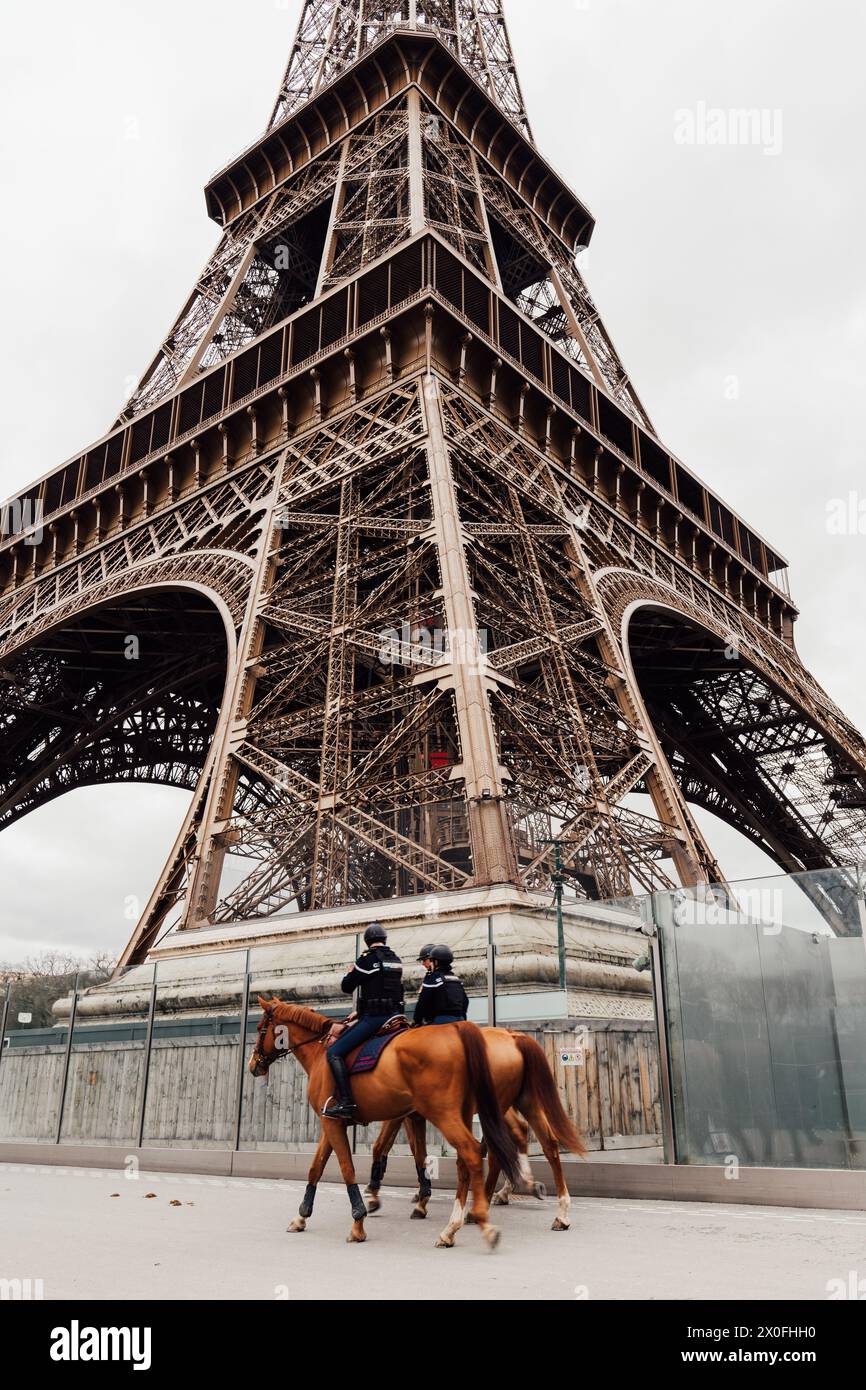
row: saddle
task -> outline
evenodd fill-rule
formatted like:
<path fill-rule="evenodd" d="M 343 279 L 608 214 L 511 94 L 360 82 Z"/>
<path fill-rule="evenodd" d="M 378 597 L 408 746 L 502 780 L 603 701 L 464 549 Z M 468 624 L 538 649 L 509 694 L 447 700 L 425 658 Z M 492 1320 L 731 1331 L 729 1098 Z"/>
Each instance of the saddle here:
<path fill-rule="evenodd" d="M 365 1074 L 374 1071 L 387 1046 L 409 1029 L 410 1025 L 407 1017 L 401 1014 L 389 1019 L 375 1035 L 362 1044 L 350 1062 L 349 1075 Z M 343 1036 L 354 1020 L 350 1019 L 343 1023 L 336 1023 L 323 1041 L 326 1048 Z"/>
<path fill-rule="evenodd" d="M 408 1029 L 410 1025 L 408 1018 L 405 1014 L 399 1014 L 388 1020 L 369 1042 L 384 1037 L 391 1038 Z M 323 1039 L 323 1045 L 326 1050 L 341 1038 L 345 1033 L 357 1020 L 357 1015 L 352 1015 L 346 1021 L 334 1023 L 328 1033 Z"/>

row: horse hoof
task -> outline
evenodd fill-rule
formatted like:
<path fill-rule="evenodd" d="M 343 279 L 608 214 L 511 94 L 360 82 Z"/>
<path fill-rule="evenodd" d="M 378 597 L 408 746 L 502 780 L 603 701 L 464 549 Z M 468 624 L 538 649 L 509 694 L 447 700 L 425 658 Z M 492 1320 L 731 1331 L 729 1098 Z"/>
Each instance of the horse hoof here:
<path fill-rule="evenodd" d="M 436 1242 L 434 1248 L 454 1248 L 454 1241 L 452 1237 L 440 1236 Z"/>
<path fill-rule="evenodd" d="M 551 1229 L 554 1231 L 566 1231 L 570 1229 L 570 1224 L 563 1221 L 558 1216 L 553 1223 Z"/>
<path fill-rule="evenodd" d="M 371 1214 L 377 1212 L 381 1209 L 382 1203 L 375 1194 L 368 1193 L 366 1203 L 368 1214 Z"/>
<path fill-rule="evenodd" d="M 507 1195 L 499 1193 L 496 1193 L 491 1200 L 491 1205 L 496 1206 L 505 1206 L 509 1205 L 509 1199 Z"/>
<path fill-rule="evenodd" d="M 292 1222 L 287 1229 L 287 1233 L 300 1233 L 306 1231 L 306 1221 L 302 1218 L 298 1217 Z"/>
<path fill-rule="evenodd" d="M 545 1199 L 547 1195 L 547 1190 L 544 1184 L 540 1182 L 536 1182 L 533 1187 L 533 1194 L 536 1199 L 540 1201 Z"/>
<path fill-rule="evenodd" d="M 411 1214 L 410 1219 L 415 1220 L 425 1220 L 427 1217 L 427 1212 L 419 1207 L 415 1207 Z"/>
<path fill-rule="evenodd" d="M 489 1226 L 483 1232 L 484 1238 L 490 1250 L 494 1250 L 499 1244 L 501 1237 L 501 1231 L 497 1228 L 493 1226 Z"/>

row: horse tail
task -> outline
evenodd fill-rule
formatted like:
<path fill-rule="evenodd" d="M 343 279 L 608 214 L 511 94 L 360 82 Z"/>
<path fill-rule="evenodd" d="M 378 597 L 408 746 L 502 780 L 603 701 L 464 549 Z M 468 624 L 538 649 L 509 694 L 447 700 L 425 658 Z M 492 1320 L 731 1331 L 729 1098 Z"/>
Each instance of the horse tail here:
<path fill-rule="evenodd" d="M 534 1039 L 524 1034 L 515 1033 L 513 1037 L 522 1057 L 524 1066 L 523 1095 L 527 1095 L 540 1109 L 554 1138 L 560 1147 L 582 1157 L 587 1152 L 582 1140 L 563 1107 L 551 1068 L 543 1050 Z"/>
<path fill-rule="evenodd" d="M 475 1023 L 463 1022 L 458 1030 L 465 1054 L 468 1078 L 468 1088 L 474 1098 L 483 1134 L 491 1154 L 495 1157 L 508 1180 L 515 1184 L 519 1179 L 519 1155 L 513 1134 L 504 1120 L 497 1099 L 488 1060 L 486 1046 L 481 1029 Z"/>

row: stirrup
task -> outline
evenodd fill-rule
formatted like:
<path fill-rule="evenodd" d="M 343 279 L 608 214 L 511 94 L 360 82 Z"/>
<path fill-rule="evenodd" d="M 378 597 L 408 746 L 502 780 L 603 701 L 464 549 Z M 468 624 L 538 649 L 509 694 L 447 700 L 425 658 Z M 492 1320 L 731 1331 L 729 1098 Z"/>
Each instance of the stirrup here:
<path fill-rule="evenodd" d="M 322 1118 L 329 1119 L 348 1120 L 353 1118 L 357 1107 L 354 1103 L 336 1099 L 332 1096 L 328 1100 L 321 1113 Z"/>

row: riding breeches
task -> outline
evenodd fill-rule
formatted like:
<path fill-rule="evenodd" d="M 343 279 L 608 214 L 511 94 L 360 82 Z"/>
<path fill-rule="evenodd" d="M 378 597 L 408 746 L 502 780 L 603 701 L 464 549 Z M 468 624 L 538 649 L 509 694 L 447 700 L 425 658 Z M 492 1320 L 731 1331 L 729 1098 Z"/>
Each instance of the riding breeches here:
<path fill-rule="evenodd" d="M 383 1016 L 363 1017 L 346 1031 L 341 1038 L 328 1049 L 328 1056 L 344 1058 L 379 1031 L 388 1020 L 388 1015 Z"/>

